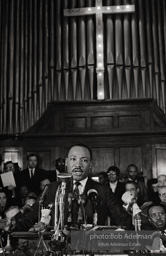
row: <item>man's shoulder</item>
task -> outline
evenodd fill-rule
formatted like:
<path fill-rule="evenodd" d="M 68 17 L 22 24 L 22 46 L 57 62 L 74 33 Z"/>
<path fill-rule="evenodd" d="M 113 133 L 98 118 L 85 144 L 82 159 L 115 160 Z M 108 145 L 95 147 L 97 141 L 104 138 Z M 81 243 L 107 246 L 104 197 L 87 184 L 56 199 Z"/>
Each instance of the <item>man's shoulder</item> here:
<path fill-rule="evenodd" d="M 95 189 L 99 191 L 105 191 L 109 190 L 109 186 L 100 184 L 99 182 L 92 180 L 94 179 L 89 178 L 87 182 L 90 187 Z"/>
<path fill-rule="evenodd" d="M 24 173 L 29 171 L 28 168 L 26 168 L 20 171 L 22 172 L 19 173 Z"/>

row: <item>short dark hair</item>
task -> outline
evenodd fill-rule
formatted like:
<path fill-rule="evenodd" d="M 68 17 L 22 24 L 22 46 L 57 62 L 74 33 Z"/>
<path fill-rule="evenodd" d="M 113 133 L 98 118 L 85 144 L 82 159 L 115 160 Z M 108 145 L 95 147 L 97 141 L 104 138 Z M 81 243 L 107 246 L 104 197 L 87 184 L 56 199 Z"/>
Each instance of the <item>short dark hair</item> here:
<path fill-rule="evenodd" d="M 14 163 L 12 161 L 8 161 L 4 163 L 4 170 L 6 168 L 7 164 L 11 164 L 12 163 L 14 167 L 15 167 Z"/>
<path fill-rule="evenodd" d="M 7 198 L 7 190 L 5 188 L 1 188 L 0 191 L 0 193 L 4 193 L 6 196 Z"/>
<path fill-rule="evenodd" d="M 134 167 L 138 173 L 138 167 L 134 164 L 130 164 L 129 166 L 128 164 L 127 171 L 128 172 L 130 171 L 128 170 L 132 167 Z"/>
<path fill-rule="evenodd" d="M 127 180 L 125 183 L 125 188 L 127 184 L 133 184 L 137 190 L 138 187 L 138 184 L 135 182 L 131 180 Z"/>
<path fill-rule="evenodd" d="M 113 165 L 115 166 L 110 166 L 107 171 L 108 174 L 110 171 L 115 171 L 118 177 L 120 174 L 120 170 L 117 166 Z"/>
<path fill-rule="evenodd" d="M 65 163 L 65 159 L 60 157 L 61 158 L 56 159 L 55 164 L 57 167 L 58 165 L 58 163 L 63 162 Z"/>
<path fill-rule="evenodd" d="M 79 144 L 75 144 L 70 147 L 68 151 L 68 154 L 71 149 L 72 148 L 78 146 L 79 147 L 83 147 L 87 149 L 89 151 L 90 155 L 90 160 L 92 160 L 92 149 L 88 146 L 87 145 L 82 143 L 77 143 Z"/>
<path fill-rule="evenodd" d="M 37 154 L 33 153 L 31 153 L 27 155 L 27 161 L 29 161 L 29 158 L 35 156 L 37 159 L 38 162 L 38 158 Z"/>

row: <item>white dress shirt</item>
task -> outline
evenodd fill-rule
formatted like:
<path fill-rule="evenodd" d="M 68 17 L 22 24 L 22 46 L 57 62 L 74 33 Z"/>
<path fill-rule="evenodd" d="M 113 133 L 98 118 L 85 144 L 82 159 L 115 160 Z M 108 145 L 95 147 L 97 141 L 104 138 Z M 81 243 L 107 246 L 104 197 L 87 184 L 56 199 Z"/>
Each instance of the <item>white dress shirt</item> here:
<path fill-rule="evenodd" d="M 79 187 L 78 185 L 79 193 L 79 194 L 83 194 L 85 187 L 88 177 L 83 180 L 79 181 L 80 183 Z M 78 181 L 74 181 L 74 190 L 75 188 L 75 183 Z"/>

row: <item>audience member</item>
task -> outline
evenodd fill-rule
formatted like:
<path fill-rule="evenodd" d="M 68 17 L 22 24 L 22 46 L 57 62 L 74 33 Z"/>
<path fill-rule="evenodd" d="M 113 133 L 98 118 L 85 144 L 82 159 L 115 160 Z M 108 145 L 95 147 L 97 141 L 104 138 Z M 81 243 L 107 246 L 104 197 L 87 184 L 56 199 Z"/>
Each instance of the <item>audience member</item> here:
<path fill-rule="evenodd" d="M 120 201 L 122 196 L 125 191 L 125 187 L 124 183 L 123 183 L 118 180 L 119 178 L 120 173 L 120 169 L 116 166 L 110 166 L 107 171 L 109 182 L 110 187 L 112 191 L 119 199 Z"/>
<path fill-rule="evenodd" d="M 147 225 L 146 229 L 148 230 L 152 229 L 153 230 L 159 230 L 160 232 L 160 247 L 157 251 L 160 252 L 166 252 L 166 236 L 165 232 L 166 226 L 166 214 L 165 210 L 163 206 L 159 204 L 153 204 L 149 206 L 147 213 L 148 213 L 148 217 L 149 225 Z M 156 252 L 156 248 L 153 248 L 154 252 L 155 250 Z"/>
<path fill-rule="evenodd" d="M 159 203 L 160 201 L 160 199 L 158 193 L 158 185 L 157 181 L 158 183 L 157 179 L 153 178 L 151 180 L 150 178 L 147 182 L 147 188 L 148 196 L 149 200 L 155 203 Z"/>
<path fill-rule="evenodd" d="M 17 165 L 11 161 L 9 161 L 4 164 L 4 173 L 11 172 L 13 173 L 13 176 L 16 186 L 10 185 L 4 188 L 8 189 L 7 190 L 8 202 L 10 206 L 14 205 L 16 206 L 20 206 L 21 203 L 20 198 L 20 194 L 19 192 L 21 180 L 21 174 L 19 170 L 15 168 Z"/>
<path fill-rule="evenodd" d="M 125 184 L 125 189 L 126 193 L 127 191 L 131 193 L 129 194 L 131 194 L 133 198 L 135 203 L 137 203 L 138 206 L 142 206 L 145 202 L 144 197 L 143 199 L 139 193 L 139 189 L 137 183 L 136 183 L 133 181 L 128 180 Z"/>
<path fill-rule="evenodd" d="M 39 168 L 38 165 L 38 158 L 36 154 L 32 153 L 27 156 L 27 168 L 22 171 L 21 172 L 21 180 L 22 186 L 25 185 L 29 190 L 30 191 L 34 192 L 37 195 L 41 194 L 40 193 L 40 185 L 41 179 L 42 181 L 44 176 L 45 178 L 45 170 Z"/>
<path fill-rule="evenodd" d="M 148 200 L 147 190 L 145 184 L 141 181 L 137 179 L 138 173 L 138 169 L 136 165 L 132 164 L 130 164 L 127 168 L 128 181 L 129 180 L 131 180 L 135 182 L 135 184 L 136 182 L 139 189 L 139 194 L 142 199 L 143 197 L 145 201 L 149 201 Z"/>
<path fill-rule="evenodd" d="M 55 164 L 57 175 L 60 173 L 65 173 L 66 172 L 65 159 L 61 158 L 57 158 L 59 159 L 56 159 L 56 166 Z"/>
<path fill-rule="evenodd" d="M 50 184 L 50 180 L 46 178 L 45 177 L 42 181 L 41 179 L 40 186 L 40 191 L 42 192 L 45 188 L 46 186 Z"/>
<path fill-rule="evenodd" d="M 20 192 L 19 190 L 21 201 L 21 205 L 22 207 L 25 203 L 25 201 L 28 195 L 29 191 L 29 188 L 28 190 L 27 186 L 24 185 L 20 187 Z"/>
<path fill-rule="evenodd" d="M 158 186 L 166 186 L 166 175 L 162 174 L 163 175 L 159 175 L 157 178 L 158 182 Z"/>
<path fill-rule="evenodd" d="M 161 205 L 162 203 L 166 208 L 166 186 L 159 186 L 158 189 L 158 194 L 161 201 Z"/>
<path fill-rule="evenodd" d="M 7 198 L 7 194 L 5 190 L 6 189 L 0 189 L 0 219 L 3 219 L 5 216 L 5 210 L 7 209 L 8 205 Z"/>
<path fill-rule="evenodd" d="M 99 182 L 100 184 L 105 185 L 109 185 L 109 183 L 108 176 L 106 172 L 101 172 L 98 174 Z"/>
<path fill-rule="evenodd" d="M 69 149 L 68 156 L 66 160 L 67 169 L 68 173 L 72 175 L 74 182 L 74 194 L 76 190 L 82 195 L 83 199 L 85 196 L 84 205 L 84 216 L 86 217 L 87 223 L 93 223 L 93 218 L 94 208 L 91 202 L 89 194 L 92 190 L 98 195 L 97 206 L 95 203 L 96 210 L 98 214 L 98 225 L 104 225 L 108 213 L 116 219 L 116 224 L 129 227 L 131 224 L 131 218 L 129 214 L 124 211 L 119 202 L 108 186 L 104 186 L 93 180 L 88 177 L 90 172 L 92 156 L 92 152 L 90 148 L 85 145 L 78 144 L 78 145 L 73 146 Z M 33 226 L 37 220 L 38 214 L 38 202 L 32 206 L 34 212 L 30 212 L 24 216 L 22 218 L 16 225 L 14 229 L 16 231 L 23 231 L 27 230 Z M 54 201 L 56 192 L 60 182 L 54 182 L 49 185 L 45 195 L 45 203 L 48 205 Z M 71 221 L 71 225 L 78 225 L 78 220 L 77 216 L 78 212 L 77 211 L 72 215 L 74 216 Z M 78 193 L 74 198 L 73 204 L 73 211 L 74 209 L 78 210 L 79 209 L 74 207 L 79 205 Z M 50 225 L 53 225 L 54 217 L 52 216 Z M 66 209 L 65 216 L 69 214 L 69 209 Z M 50 212 L 53 213 L 54 211 Z"/>

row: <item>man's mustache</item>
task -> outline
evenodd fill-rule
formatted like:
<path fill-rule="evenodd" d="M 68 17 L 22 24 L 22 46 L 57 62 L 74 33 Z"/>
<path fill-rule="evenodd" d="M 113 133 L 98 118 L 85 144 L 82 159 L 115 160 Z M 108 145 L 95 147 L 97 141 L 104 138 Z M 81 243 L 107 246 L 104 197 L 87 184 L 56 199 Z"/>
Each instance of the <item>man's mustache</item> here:
<path fill-rule="evenodd" d="M 78 171 L 78 170 L 83 172 L 83 169 L 80 167 L 76 167 L 71 171 L 73 172 Z"/>

